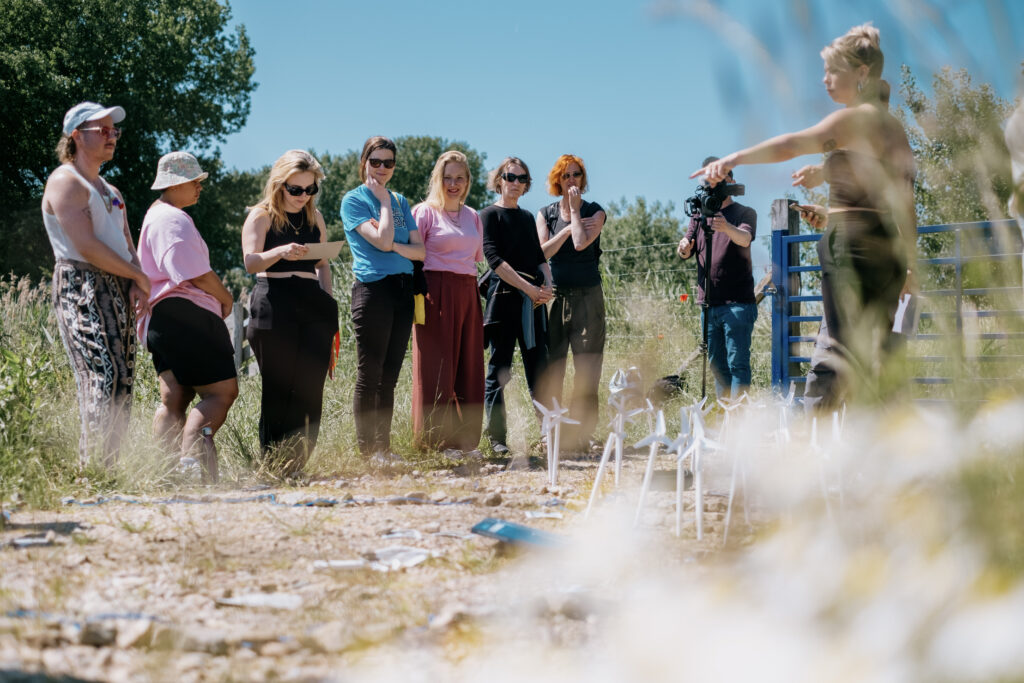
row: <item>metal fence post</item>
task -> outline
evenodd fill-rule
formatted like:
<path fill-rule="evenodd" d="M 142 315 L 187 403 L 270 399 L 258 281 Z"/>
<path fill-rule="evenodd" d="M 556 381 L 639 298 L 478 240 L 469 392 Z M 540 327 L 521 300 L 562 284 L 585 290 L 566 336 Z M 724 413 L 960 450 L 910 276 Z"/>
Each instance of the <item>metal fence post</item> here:
<path fill-rule="evenodd" d="M 794 313 L 789 298 L 800 293 L 800 274 L 788 272 L 791 265 L 799 265 L 799 244 L 787 245 L 783 238 L 789 235 L 799 234 L 799 214 L 789 209 L 789 200 L 777 199 L 772 202 L 771 219 L 771 238 L 772 284 L 775 291 L 772 301 L 772 325 L 771 380 L 773 387 L 784 391 L 787 378 L 799 370 L 794 370 L 788 362 L 788 356 L 794 355 L 789 340 L 792 325 L 788 317 Z"/>
<path fill-rule="evenodd" d="M 244 317 L 245 313 L 243 305 L 236 300 L 232 306 L 232 322 L 231 335 L 234 352 L 234 360 L 236 371 L 241 368 L 243 347 L 243 343 L 245 338 L 244 321 Z"/>

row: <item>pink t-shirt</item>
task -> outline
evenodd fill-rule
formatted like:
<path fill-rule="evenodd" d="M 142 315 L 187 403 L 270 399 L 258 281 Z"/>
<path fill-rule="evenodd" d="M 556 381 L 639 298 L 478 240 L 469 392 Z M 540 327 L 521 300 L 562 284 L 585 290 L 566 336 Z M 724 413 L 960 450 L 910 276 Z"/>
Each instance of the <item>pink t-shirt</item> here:
<path fill-rule="evenodd" d="M 470 207 L 462 206 L 456 221 L 444 211 L 422 203 L 415 206 L 412 211 L 425 247 L 424 270 L 441 271 L 477 276 L 476 262 L 484 260 L 482 249 L 483 227 L 477 212 Z"/>
<path fill-rule="evenodd" d="M 173 296 L 184 298 L 221 317 L 221 304 L 214 296 L 192 284 L 190 280 L 211 271 L 208 248 L 197 229 L 192 219 L 186 212 L 163 202 L 157 202 L 146 212 L 140 236 L 138 252 L 142 270 L 150 279 L 152 286 L 149 301 L 151 307 L 161 300 Z M 145 343 L 149 319 L 147 314 L 138 321 L 139 340 Z"/>

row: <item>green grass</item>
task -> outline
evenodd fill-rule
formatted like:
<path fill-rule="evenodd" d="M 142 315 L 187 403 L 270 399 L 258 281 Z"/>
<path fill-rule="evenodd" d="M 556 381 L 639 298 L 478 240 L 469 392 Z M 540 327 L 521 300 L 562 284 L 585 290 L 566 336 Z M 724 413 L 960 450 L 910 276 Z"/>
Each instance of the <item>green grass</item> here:
<path fill-rule="evenodd" d="M 141 349 L 137 358 L 132 415 L 117 467 L 109 470 L 95 463 L 79 472 L 77 450 L 79 424 L 74 380 L 49 301 L 49 283 L 0 279 L 0 303 L 5 321 L 0 336 L 0 501 L 17 492 L 30 504 L 42 507 L 55 506 L 63 496 L 87 497 L 116 491 L 126 493 L 163 490 L 174 485 L 165 475 L 166 456 L 151 437 L 151 422 L 160 397 L 150 355 Z M 697 345 L 699 310 L 694 302 L 680 303 L 684 284 L 649 278 L 627 282 L 611 279 L 606 285 L 609 334 L 602 381 L 602 393 L 615 369 L 637 365 L 647 382 L 674 372 Z M 319 444 L 305 470 L 312 476 L 360 474 L 366 467 L 357 454 L 352 407 L 356 370 L 355 345 L 349 314 L 351 276 L 340 268 L 335 274 L 335 294 L 339 301 L 342 345 L 333 379 L 327 380 Z M 262 463 L 257 438 L 260 396 L 260 377 L 244 374 L 240 379 L 240 394 L 217 438 L 223 480 L 230 485 L 273 477 L 273 470 Z M 416 453 L 412 448 L 411 401 L 411 357 L 407 357 L 398 385 L 393 426 L 393 449 L 407 455 L 415 468 L 430 469 L 445 466 L 438 453 Z M 540 436 L 518 357 L 506 392 L 511 448 L 525 452 Z M 767 387 L 769 379 L 769 318 L 763 306 L 755 332 L 753 352 L 754 386 Z M 700 367 L 699 359 L 684 371 L 688 400 L 699 395 Z M 571 361 L 566 382 L 572 382 Z"/>

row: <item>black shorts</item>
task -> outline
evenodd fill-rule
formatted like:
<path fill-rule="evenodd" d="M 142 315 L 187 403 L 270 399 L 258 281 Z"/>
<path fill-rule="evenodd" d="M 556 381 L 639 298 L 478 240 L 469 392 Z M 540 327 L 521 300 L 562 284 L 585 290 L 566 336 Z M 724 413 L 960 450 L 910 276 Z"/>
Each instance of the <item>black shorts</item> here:
<path fill-rule="evenodd" d="M 160 301 L 153 307 L 146 340 L 158 375 L 169 369 L 181 386 L 193 387 L 206 385 L 236 377 L 233 348 L 225 323 L 217 315 L 181 297 L 170 297 Z"/>

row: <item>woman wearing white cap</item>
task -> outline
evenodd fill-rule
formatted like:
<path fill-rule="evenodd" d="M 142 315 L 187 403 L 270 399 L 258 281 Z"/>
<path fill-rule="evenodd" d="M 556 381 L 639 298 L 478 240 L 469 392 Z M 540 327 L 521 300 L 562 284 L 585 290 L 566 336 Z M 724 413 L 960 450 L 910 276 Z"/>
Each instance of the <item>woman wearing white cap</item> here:
<path fill-rule="evenodd" d="M 191 218 L 183 209 L 198 202 L 203 181 L 208 177 L 194 156 L 185 152 L 173 152 L 161 157 L 152 189 L 161 191 L 161 195 L 147 211 L 140 236 L 139 253 L 143 270 L 153 283 L 149 301 L 152 313 L 139 317 L 139 337 L 150 350 L 159 379 L 161 404 L 154 417 L 154 434 L 169 445 L 179 445 L 182 460 L 201 452 L 206 478 L 217 480 L 216 450 L 199 448 L 205 432 L 212 436 L 222 424 L 238 393 L 232 345 L 223 319 L 232 311 L 233 298 L 210 265 L 208 248 Z M 192 409 L 188 409 L 197 394 L 200 399 Z"/>
<path fill-rule="evenodd" d="M 116 454 L 129 417 L 135 358 L 134 313 L 148 310 L 149 279 L 141 269 L 127 223 L 124 201 L 119 191 L 98 175 L 102 164 L 112 159 L 121 130 L 113 126 L 125 118 L 124 109 L 84 101 L 67 111 L 56 153 L 62 164 L 48 178 L 42 201 L 43 222 L 55 256 L 53 299 L 58 326 L 75 375 L 81 420 L 80 455 L 83 467 L 94 450 L 102 453 L 108 466 Z"/>

